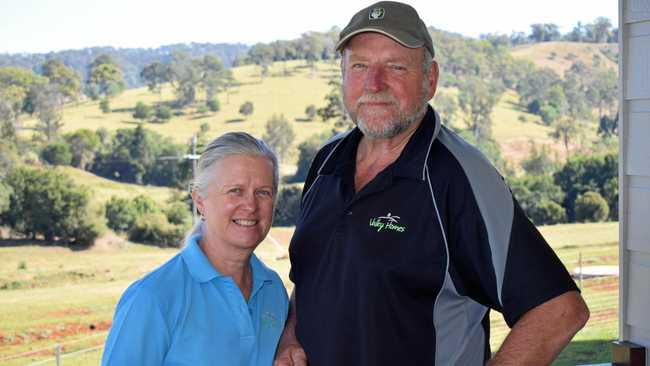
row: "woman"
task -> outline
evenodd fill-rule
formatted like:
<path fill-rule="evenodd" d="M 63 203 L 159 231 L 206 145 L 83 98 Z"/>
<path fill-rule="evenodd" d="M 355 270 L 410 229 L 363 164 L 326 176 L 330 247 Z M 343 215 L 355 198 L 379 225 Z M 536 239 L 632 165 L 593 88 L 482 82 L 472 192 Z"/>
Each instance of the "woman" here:
<path fill-rule="evenodd" d="M 199 159 L 197 176 L 192 188 L 192 197 L 202 218 L 187 237 L 183 250 L 169 261 L 133 284 L 125 291 L 117 307 L 102 359 L 102 365 L 271 365 L 287 314 L 288 302 L 286 292 L 278 275 L 261 263 L 253 253 L 270 229 L 279 177 L 277 159 L 265 143 L 245 133 L 227 133 L 211 142 Z"/>

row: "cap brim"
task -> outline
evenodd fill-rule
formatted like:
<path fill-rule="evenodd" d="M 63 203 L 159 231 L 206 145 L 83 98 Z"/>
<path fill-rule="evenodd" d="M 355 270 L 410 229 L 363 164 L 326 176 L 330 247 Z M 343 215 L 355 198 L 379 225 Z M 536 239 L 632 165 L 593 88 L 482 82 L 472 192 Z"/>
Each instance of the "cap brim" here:
<path fill-rule="evenodd" d="M 379 33 L 388 37 L 392 39 L 400 44 L 405 47 L 410 48 L 417 48 L 424 47 L 424 43 L 412 38 L 408 34 L 404 33 L 397 35 L 392 34 L 380 28 L 370 27 L 366 27 L 354 31 L 340 39 L 336 46 L 336 50 L 340 51 L 345 44 L 353 37 L 358 34 L 368 32 L 372 32 Z"/>

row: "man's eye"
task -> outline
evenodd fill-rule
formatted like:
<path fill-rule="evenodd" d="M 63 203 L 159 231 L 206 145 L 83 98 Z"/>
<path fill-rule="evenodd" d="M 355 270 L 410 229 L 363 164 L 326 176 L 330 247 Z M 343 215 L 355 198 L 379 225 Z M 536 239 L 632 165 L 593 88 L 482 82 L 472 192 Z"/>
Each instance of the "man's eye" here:
<path fill-rule="evenodd" d="M 362 70 L 366 68 L 366 64 L 356 63 L 352 65 L 352 68 L 356 70 Z"/>
<path fill-rule="evenodd" d="M 406 69 L 406 67 L 399 65 L 390 65 L 390 67 L 392 70 L 399 71 L 405 71 Z"/>

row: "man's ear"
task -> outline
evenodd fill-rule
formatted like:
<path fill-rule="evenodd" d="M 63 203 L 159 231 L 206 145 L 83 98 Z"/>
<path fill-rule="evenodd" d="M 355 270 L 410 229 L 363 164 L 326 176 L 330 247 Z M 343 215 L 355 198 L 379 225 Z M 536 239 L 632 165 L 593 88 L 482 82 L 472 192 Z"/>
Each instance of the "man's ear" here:
<path fill-rule="evenodd" d="M 429 95 L 427 96 L 428 100 L 432 99 L 436 92 L 439 75 L 439 68 L 437 62 L 433 59 L 432 62 L 429 72 L 426 76 L 428 78 L 429 88 Z"/>

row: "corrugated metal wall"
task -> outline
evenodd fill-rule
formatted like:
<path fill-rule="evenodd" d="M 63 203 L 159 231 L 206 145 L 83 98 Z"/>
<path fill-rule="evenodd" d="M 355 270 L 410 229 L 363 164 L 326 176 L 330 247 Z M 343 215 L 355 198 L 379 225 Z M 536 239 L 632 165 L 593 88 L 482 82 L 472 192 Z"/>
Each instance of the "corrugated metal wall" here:
<path fill-rule="evenodd" d="M 619 125 L 620 143 L 620 244 L 621 277 L 620 296 L 620 333 L 622 340 L 630 341 L 650 348 L 650 342 L 650 0 L 619 0 L 620 58 L 621 105 Z M 646 366 L 650 364 L 646 359 Z"/>

